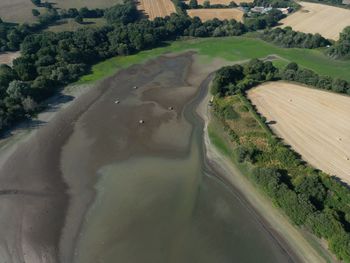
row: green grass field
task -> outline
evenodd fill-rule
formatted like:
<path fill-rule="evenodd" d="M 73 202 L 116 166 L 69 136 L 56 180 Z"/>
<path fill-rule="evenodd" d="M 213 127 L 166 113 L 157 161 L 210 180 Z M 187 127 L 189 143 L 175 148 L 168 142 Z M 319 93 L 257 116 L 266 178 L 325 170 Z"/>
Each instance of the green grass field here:
<path fill-rule="evenodd" d="M 71 8 L 78 8 L 78 9 L 82 7 L 95 8 L 106 8 L 110 7 L 119 3 L 123 3 L 123 0 L 75 0 L 54 0 L 50 2 L 56 3 L 57 7 L 66 9 Z"/>
<path fill-rule="evenodd" d="M 212 38 L 189 40 L 183 40 L 172 42 L 167 46 L 141 52 L 135 55 L 120 57 L 115 57 L 93 66 L 91 74 L 82 77 L 80 82 L 86 82 L 95 81 L 102 78 L 107 77 L 112 75 L 120 69 L 124 68 L 136 63 L 141 63 L 147 60 L 168 52 L 179 52 L 189 50 L 195 50 L 200 54 L 208 57 L 208 62 L 213 58 L 222 58 L 231 61 L 236 61 L 254 58 L 263 58 L 269 55 L 277 55 L 283 59 L 275 61 L 276 66 L 284 66 L 288 61 L 292 61 L 296 62 L 302 66 L 313 70 L 322 75 L 328 75 L 341 78 L 350 81 L 350 61 L 346 61 L 334 60 L 324 55 L 321 50 L 299 49 L 291 49 L 281 48 L 258 39 L 245 37 L 229 37 L 227 38 Z"/>

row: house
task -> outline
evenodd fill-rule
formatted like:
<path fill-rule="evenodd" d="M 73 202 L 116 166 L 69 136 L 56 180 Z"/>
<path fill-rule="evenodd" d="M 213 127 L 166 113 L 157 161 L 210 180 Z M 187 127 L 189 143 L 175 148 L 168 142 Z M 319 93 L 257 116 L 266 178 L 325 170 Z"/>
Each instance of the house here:
<path fill-rule="evenodd" d="M 291 8 L 289 7 L 285 8 L 277 8 L 278 10 L 282 12 L 282 14 L 287 15 L 291 12 Z"/>
<path fill-rule="evenodd" d="M 254 13 L 265 14 L 272 10 L 272 7 L 266 7 L 268 8 L 256 6 L 252 8 L 251 7 L 250 12 Z"/>

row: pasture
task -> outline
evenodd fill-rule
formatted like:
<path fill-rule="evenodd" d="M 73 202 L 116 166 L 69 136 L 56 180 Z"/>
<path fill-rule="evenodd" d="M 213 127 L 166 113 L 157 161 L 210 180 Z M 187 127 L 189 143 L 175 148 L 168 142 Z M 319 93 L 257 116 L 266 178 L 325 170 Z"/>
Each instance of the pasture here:
<path fill-rule="evenodd" d="M 243 21 L 243 11 L 240 10 L 236 8 L 231 8 L 217 9 L 212 8 L 208 9 L 193 9 L 187 10 L 188 15 L 192 17 L 198 17 L 203 21 L 211 20 L 212 19 L 217 18 L 221 20 L 228 19 L 228 20 L 233 19 L 237 20 L 238 21 Z"/>
<path fill-rule="evenodd" d="M 280 21 L 283 25 L 283 27 L 289 26 L 293 28 L 295 31 L 299 31 L 307 33 L 319 33 L 324 37 L 329 39 L 338 40 L 339 38 L 339 34 L 346 26 L 350 26 L 350 10 L 332 6 L 320 4 L 305 2 L 298 2 L 302 7 L 300 10 L 284 19 Z"/>
<path fill-rule="evenodd" d="M 56 6 L 63 9 L 76 8 L 78 9 L 83 7 L 94 8 L 107 8 L 115 5 L 119 3 L 123 3 L 123 0 L 54 0 L 50 2 L 52 2 L 56 4 Z M 26 0 L 29 1 L 31 0 Z"/>
<path fill-rule="evenodd" d="M 36 21 L 36 19 L 32 14 L 32 9 L 40 9 L 35 6 L 30 0 L 0 0 L 0 18 L 5 21 L 7 22 L 18 23 L 32 23 Z"/>
<path fill-rule="evenodd" d="M 259 86 L 249 91 L 248 96 L 259 112 L 270 121 L 277 122 L 270 125 L 274 132 L 279 136 L 297 152 L 301 154 L 302 158 L 313 166 L 325 172 L 339 177 L 346 182 L 350 184 L 350 114 L 350 97 L 306 87 L 300 85 L 282 82 L 271 82 Z"/>
<path fill-rule="evenodd" d="M 164 17 L 169 15 L 172 13 L 176 13 L 176 10 L 174 5 L 171 0 L 140 0 L 137 4 L 137 6 L 138 10 L 142 11 L 150 20 L 152 20 L 157 17 Z"/>

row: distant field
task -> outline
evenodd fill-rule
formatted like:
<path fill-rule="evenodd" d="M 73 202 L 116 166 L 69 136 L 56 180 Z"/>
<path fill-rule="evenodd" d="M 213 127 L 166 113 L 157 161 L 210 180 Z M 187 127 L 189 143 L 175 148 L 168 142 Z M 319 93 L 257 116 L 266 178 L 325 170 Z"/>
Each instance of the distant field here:
<path fill-rule="evenodd" d="M 123 3 L 123 0 L 53 0 L 49 2 L 57 3 L 57 7 L 65 9 L 72 8 L 79 8 L 83 7 L 94 8 L 105 8 L 110 7 L 119 3 Z M 4 0 L 0 0 L 1 1 L 3 1 Z M 26 1 L 31 1 L 29 0 L 28 0 Z"/>
<path fill-rule="evenodd" d="M 348 183 L 350 183 L 350 105 L 350 97 L 309 88 L 294 84 L 279 82 L 272 82 L 260 86 L 248 92 L 248 96 L 259 112 L 266 117 L 268 121 L 276 121 L 276 124 L 271 125 L 272 129 L 290 145 L 302 156 L 302 158 L 315 167 L 324 171 L 332 175 L 336 175 Z"/>
<path fill-rule="evenodd" d="M 231 2 L 233 1 L 234 2 L 237 4 L 239 4 L 243 2 L 248 3 L 250 3 L 254 1 L 252 0 L 245 0 L 247 1 L 243 0 L 209 0 L 210 4 L 220 4 L 227 5 Z M 198 4 L 203 5 L 203 3 L 207 0 L 197 0 Z M 187 3 L 190 1 L 186 1 Z"/>
<path fill-rule="evenodd" d="M 243 19 L 243 15 L 244 13 L 240 10 L 236 8 L 215 9 L 209 8 L 211 9 L 193 9 L 187 10 L 188 15 L 192 17 L 198 16 L 202 21 L 212 20 L 210 19 L 216 18 L 221 19 L 219 20 L 228 19 L 234 19 L 238 21 L 242 21 Z"/>
<path fill-rule="evenodd" d="M 51 26 L 46 30 L 48 31 L 56 32 L 69 31 L 75 31 L 81 28 L 88 27 L 97 27 L 102 26 L 106 24 L 106 20 L 103 18 L 96 18 L 92 19 L 84 19 L 84 24 L 80 24 L 74 21 L 74 19 L 67 19 L 59 21 L 58 24 Z"/>
<path fill-rule="evenodd" d="M 25 23 L 23 22 L 31 23 L 36 21 L 36 19 L 32 14 L 32 9 L 39 9 L 29 0 L 0 0 L 0 18 L 7 22 L 20 23 Z"/>
<path fill-rule="evenodd" d="M 157 17 L 164 17 L 171 14 L 172 13 L 176 13 L 176 10 L 174 5 L 171 0 L 139 0 L 137 6 L 139 10 L 143 11 L 148 18 L 152 20 Z"/>
<path fill-rule="evenodd" d="M 6 52 L 4 53 L 0 53 L 0 65 L 3 64 L 12 65 L 13 60 L 19 57 L 20 56 L 20 52 Z"/>
<path fill-rule="evenodd" d="M 350 10 L 331 6 L 313 3 L 303 2 L 298 2 L 302 6 L 301 10 L 300 10 L 284 19 L 280 21 L 284 26 L 291 26 L 294 30 L 303 32 L 308 33 L 318 33 L 327 38 L 335 40 L 339 40 L 339 34 L 346 26 L 350 26 Z"/>

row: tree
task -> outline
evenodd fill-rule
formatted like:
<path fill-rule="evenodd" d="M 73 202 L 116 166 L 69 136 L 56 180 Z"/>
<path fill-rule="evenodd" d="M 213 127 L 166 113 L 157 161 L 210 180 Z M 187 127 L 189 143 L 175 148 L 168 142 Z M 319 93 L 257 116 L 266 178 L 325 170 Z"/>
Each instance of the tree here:
<path fill-rule="evenodd" d="M 197 0 L 190 0 L 189 2 L 189 6 L 191 9 L 195 9 L 198 8 L 198 4 Z"/>
<path fill-rule="evenodd" d="M 32 12 L 33 16 L 37 17 L 38 15 L 39 17 L 40 13 L 37 9 L 32 9 Z"/>
<path fill-rule="evenodd" d="M 74 20 L 76 20 L 74 21 L 80 24 L 84 23 L 83 22 L 83 17 L 79 15 L 77 16 L 76 16 Z"/>
<path fill-rule="evenodd" d="M 32 3 L 37 6 L 41 6 L 41 0 L 31 0 Z"/>
<path fill-rule="evenodd" d="M 210 1 L 209 0 L 205 0 L 203 3 L 203 7 L 206 8 L 210 8 Z"/>
<path fill-rule="evenodd" d="M 106 10 L 104 16 L 109 23 L 119 23 L 126 24 L 131 23 L 135 21 L 139 18 L 139 14 L 138 11 L 133 3 L 129 2 L 128 2 L 124 4 L 119 4 Z"/>

